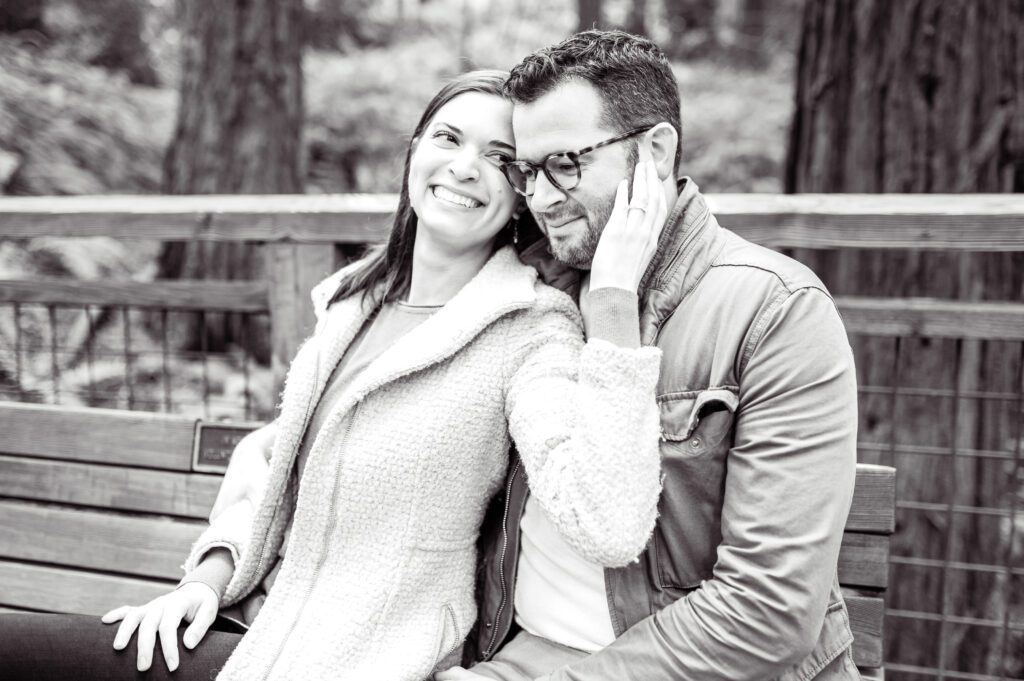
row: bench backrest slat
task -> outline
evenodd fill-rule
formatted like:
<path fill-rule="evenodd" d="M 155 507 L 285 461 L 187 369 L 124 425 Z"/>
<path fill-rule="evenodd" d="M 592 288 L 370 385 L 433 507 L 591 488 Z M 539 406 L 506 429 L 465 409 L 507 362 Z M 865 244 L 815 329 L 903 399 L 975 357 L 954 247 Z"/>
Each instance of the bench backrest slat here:
<path fill-rule="evenodd" d="M 185 471 L 191 471 L 192 443 L 196 420 L 179 416 L 101 409 L 73 409 L 30 404 L 4 403 L 0 409 L 0 431 L 4 436 L 0 446 L 0 453 L 138 467 Z"/>
<path fill-rule="evenodd" d="M 29 458 L 0 454 L 0 495 L 40 501 L 49 501 L 108 509 L 178 516 L 206 520 L 214 501 L 222 478 L 217 475 L 200 474 Z"/>

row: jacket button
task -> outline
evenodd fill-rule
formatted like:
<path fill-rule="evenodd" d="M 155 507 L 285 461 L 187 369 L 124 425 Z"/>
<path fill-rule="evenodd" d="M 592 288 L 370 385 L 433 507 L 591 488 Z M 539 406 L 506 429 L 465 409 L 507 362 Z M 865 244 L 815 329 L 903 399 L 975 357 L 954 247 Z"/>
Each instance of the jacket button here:
<path fill-rule="evenodd" d="M 692 439 L 690 443 L 691 447 L 696 448 L 700 447 L 701 443 L 700 439 L 696 437 Z"/>

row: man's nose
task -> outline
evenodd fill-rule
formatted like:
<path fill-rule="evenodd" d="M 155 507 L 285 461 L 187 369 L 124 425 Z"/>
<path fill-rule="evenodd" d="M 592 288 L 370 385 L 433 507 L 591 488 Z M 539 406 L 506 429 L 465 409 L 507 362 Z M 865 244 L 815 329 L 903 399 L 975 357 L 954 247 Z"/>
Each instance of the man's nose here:
<path fill-rule="evenodd" d="M 541 172 L 537 176 L 534 183 L 534 193 L 529 199 L 529 205 L 532 211 L 537 214 L 542 214 L 548 211 L 552 207 L 564 201 L 566 197 L 565 192 L 551 183 L 548 179 L 545 173 Z"/>
<path fill-rule="evenodd" d="M 480 175 L 478 163 L 479 159 L 478 155 L 467 149 L 456 155 L 449 164 L 449 172 L 459 181 L 474 181 L 478 180 Z"/>

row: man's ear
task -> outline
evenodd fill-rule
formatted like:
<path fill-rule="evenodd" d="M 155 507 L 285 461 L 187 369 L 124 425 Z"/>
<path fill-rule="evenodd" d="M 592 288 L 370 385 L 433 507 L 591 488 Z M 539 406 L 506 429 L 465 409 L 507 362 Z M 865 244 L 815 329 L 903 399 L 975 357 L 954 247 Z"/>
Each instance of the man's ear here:
<path fill-rule="evenodd" d="M 675 164 L 675 158 L 678 147 L 678 133 L 672 125 L 666 122 L 661 122 L 645 133 L 643 141 L 649 148 L 657 169 L 660 181 L 671 178 L 674 180 Z"/>

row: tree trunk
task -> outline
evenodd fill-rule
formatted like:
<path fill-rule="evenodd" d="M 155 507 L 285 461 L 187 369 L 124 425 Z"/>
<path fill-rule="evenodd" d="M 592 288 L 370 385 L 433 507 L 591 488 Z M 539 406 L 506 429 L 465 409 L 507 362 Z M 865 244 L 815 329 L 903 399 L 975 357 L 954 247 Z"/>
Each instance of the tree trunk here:
<path fill-rule="evenodd" d="M 0 33 L 14 33 L 22 31 L 37 31 L 44 34 L 44 14 L 46 4 L 44 0 L 3 0 L 0 4 Z"/>
<path fill-rule="evenodd" d="M 671 41 L 666 50 L 670 57 L 681 59 L 705 54 L 717 46 L 716 19 L 718 0 L 664 0 L 664 10 Z"/>
<path fill-rule="evenodd" d="M 164 160 L 164 192 L 171 194 L 258 194 L 299 193 L 303 190 L 300 171 L 301 129 L 303 117 L 301 68 L 303 0 L 178 0 L 183 33 L 182 76 L 176 132 Z M 170 278 L 241 280 L 260 279 L 264 273 L 264 256 L 258 247 L 246 244 L 193 242 L 168 244 L 160 256 L 160 276 Z M 269 344 L 265 333 L 246 333 L 238 318 L 208 314 L 205 325 L 205 347 L 210 350 L 225 349 L 231 342 L 239 342 L 264 362 L 269 358 Z M 192 350 L 204 344 L 200 328 L 194 327 L 184 333 Z"/>
<path fill-rule="evenodd" d="M 1019 0 L 860 0 L 811 0 L 806 4 L 797 73 L 796 105 L 784 182 L 788 192 L 1021 192 L 1024 188 L 1024 3 Z M 1024 296 L 1024 255 L 1020 254 L 800 250 L 794 254 L 815 269 L 835 295 L 904 296 L 1021 301 Z M 873 338 L 854 338 L 862 384 L 891 385 L 897 373 L 903 386 L 1018 392 L 1020 344 L 903 339 L 897 358 L 894 342 Z M 1010 401 L 904 397 L 895 411 L 888 396 L 866 396 L 862 401 L 861 440 L 935 446 L 953 451 L 972 449 L 1007 451 L 1022 418 Z M 984 507 L 1005 507 L 1007 499 L 1020 491 L 1004 462 L 980 457 L 944 457 L 909 454 L 882 461 L 898 466 L 898 499 Z M 1000 565 L 1006 562 L 1008 536 L 999 519 L 984 515 L 899 509 L 893 551 L 898 555 Z M 890 585 L 888 607 L 1001 620 L 1010 600 L 1004 576 L 997 574 L 896 565 Z M 944 668 L 979 674 L 1000 674 L 1003 640 L 997 629 L 901 620 L 888 624 L 887 661 L 938 667 L 939 639 L 944 638 Z M 1005 648 L 1020 655 L 1020 636 Z"/>
<path fill-rule="evenodd" d="M 764 66 L 767 60 L 768 54 L 767 36 L 768 32 L 769 4 L 766 0 L 741 0 L 736 25 L 736 34 L 733 39 L 732 50 L 739 62 L 751 67 L 760 68 Z"/>
<path fill-rule="evenodd" d="M 645 36 L 647 34 L 646 21 L 646 16 L 647 0 L 632 0 L 628 14 L 625 29 L 626 31 L 635 35 Z"/>
<path fill-rule="evenodd" d="M 602 4 L 602 0 L 578 0 L 578 30 L 583 31 L 603 27 Z"/>

